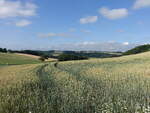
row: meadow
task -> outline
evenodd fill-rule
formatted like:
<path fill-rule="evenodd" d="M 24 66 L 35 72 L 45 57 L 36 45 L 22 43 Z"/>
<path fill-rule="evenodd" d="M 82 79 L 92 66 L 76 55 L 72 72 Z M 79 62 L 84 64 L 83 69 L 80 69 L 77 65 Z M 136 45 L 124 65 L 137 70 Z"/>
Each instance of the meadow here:
<path fill-rule="evenodd" d="M 59 62 L 56 67 L 55 62 L 49 62 L 33 64 L 16 65 L 8 66 L 0 66 L 0 113 L 150 113 L 150 52 L 146 52 L 141 54 L 126 56 L 115 58 L 96 59 L 92 59 L 81 61 L 75 61 Z"/>
<path fill-rule="evenodd" d="M 27 64 L 31 64 L 40 63 L 40 61 L 36 58 L 29 57 L 24 55 L 20 55 L 15 53 L 1 53 L 0 51 L 0 65 L 14 65 Z"/>

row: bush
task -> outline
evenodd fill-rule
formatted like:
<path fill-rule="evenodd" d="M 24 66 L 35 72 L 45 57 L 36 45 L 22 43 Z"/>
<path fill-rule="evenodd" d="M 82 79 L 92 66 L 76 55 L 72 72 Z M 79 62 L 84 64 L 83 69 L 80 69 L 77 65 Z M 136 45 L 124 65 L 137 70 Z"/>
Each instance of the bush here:
<path fill-rule="evenodd" d="M 82 60 L 89 59 L 87 57 L 74 55 L 70 54 L 62 54 L 58 56 L 58 60 L 60 61 L 64 61 L 75 60 Z"/>
<path fill-rule="evenodd" d="M 5 48 L 0 48 L 0 52 L 7 53 L 7 49 Z"/>
<path fill-rule="evenodd" d="M 45 54 L 45 55 L 40 56 L 44 58 L 44 59 L 48 59 L 49 57 L 49 56 Z"/>
<path fill-rule="evenodd" d="M 40 57 L 39 60 L 43 62 L 45 61 L 45 58 L 44 57 Z"/>

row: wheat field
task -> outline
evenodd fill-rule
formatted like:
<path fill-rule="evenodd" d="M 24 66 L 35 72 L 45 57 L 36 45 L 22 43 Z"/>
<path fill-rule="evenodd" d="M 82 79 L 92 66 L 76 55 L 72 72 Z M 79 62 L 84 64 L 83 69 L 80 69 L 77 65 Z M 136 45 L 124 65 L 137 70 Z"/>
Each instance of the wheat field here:
<path fill-rule="evenodd" d="M 33 64 L 40 63 L 40 60 L 39 62 L 38 58 L 34 58 L 30 55 L 29 57 L 29 55 L 27 56 L 14 53 L 1 53 L 0 51 L 0 66 L 3 65 L 14 65 L 29 64 Z"/>
<path fill-rule="evenodd" d="M 4 66 L 0 67 L 0 113 L 150 113 L 150 52 L 139 54 L 137 55 L 125 56 L 117 58 L 97 59 L 93 59 L 82 61 L 77 61 L 59 62 L 57 66 L 53 65 L 56 63 L 51 63 L 29 64 L 14 66 Z"/>

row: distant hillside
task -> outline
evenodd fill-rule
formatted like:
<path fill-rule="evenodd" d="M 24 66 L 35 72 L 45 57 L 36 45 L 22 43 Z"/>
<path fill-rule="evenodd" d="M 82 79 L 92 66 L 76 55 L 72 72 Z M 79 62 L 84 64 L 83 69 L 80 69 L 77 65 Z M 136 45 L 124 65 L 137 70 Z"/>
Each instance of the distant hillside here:
<path fill-rule="evenodd" d="M 123 55 L 128 55 L 141 53 L 145 52 L 150 51 L 150 44 L 146 44 L 148 45 L 144 45 L 138 46 L 134 48 L 123 53 Z"/>
<path fill-rule="evenodd" d="M 20 53 L 33 55 L 40 56 L 46 56 L 50 58 L 58 58 L 59 55 L 64 54 L 71 55 L 75 55 L 84 57 L 95 58 L 105 58 L 118 57 L 122 55 L 122 53 L 120 52 L 109 52 L 93 51 L 54 51 L 56 50 L 47 51 L 31 50 L 23 50 L 21 51 L 10 51 L 8 52 L 15 53 Z"/>
<path fill-rule="evenodd" d="M 36 58 L 33 58 L 29 56 L 25 56 L 13 53 L 0 53 L 0 65 L 11 65 L 26 64 L 33 64 L 41 62 Z"/>

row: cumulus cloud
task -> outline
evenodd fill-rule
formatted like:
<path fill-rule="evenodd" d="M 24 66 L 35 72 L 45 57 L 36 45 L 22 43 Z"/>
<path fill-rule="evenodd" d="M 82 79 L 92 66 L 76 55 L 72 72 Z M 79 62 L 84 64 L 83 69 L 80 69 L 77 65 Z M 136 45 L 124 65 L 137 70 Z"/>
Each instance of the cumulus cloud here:
<path fill-rule="evenodd" d="M 82 43 L 78 44 L 80 45 L 93 45 L 97 43 L 95 42 L 84 42 Z"/>
<path fill-rule="evenodd" d="M 100 7 L 99 13 L 105 17 L 109 19 L 113 19 L 111 20 L 123 18 L 127 16 L 128 16 L 128 10 L 126 8 L 114 9 L 110 9 L 106 7 L 102 7 L 101 9 Z"/>
<path fill-rule="evenodd" d="M 83 24 L 94 23 L 98 20 L 98 16 L 87 16 L 89 17 L 82 18 L 80 19 L 80 23 Z"/>
<path fill-rule="evenodd" d="M 22 20 L 17 22 L 14 24 L 18 27 L 23 27 L 27 26 L 31 24 L 31 22 L 27 20 Z"/>
<path fill-rule="evenodd" d="M 129 46 L 129 42 L 124 42 L 123 45 L 127 46 L 128 44 Z"/>
<path fill-rule="evenodd" d="M 4 18 L 15 17 L 27 17 L 36 15 L 36 11 L 37 7 L 36 5 L 30 2 L 23 3 L 20 1 L 16 1 L 4 0 L 0 0 L 0 18 Z"/>
<path fill-rule="evenodd" d="M 134 9 L 137 9 L 146 7 L 150 7 L 150 0 L 136 0 L 136 1 L 133 6 Z"/>

